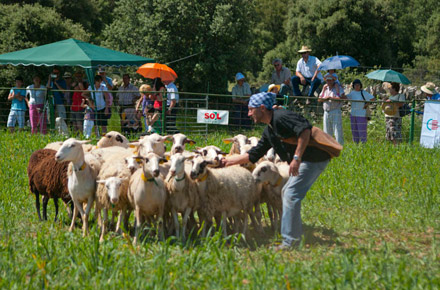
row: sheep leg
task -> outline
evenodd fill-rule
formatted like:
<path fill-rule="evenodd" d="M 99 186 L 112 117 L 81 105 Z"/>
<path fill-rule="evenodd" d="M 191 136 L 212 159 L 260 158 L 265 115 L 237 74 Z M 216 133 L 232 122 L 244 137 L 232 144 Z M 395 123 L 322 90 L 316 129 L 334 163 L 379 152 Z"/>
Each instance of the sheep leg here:
<path fill-rule="evenodd" d="M 46 220 L 47 220 L 47 207 L 49 199 L 50 198 L 46 195 L 44 196 L 43 197 L 43 219 Z"/>
<path fill-rule="evenodd" d="M 179 237 L 179 224 L 178 217 L 177 213 L 175 209 L 172 209 L 172 213 L 174 222 L 176 237 Z"/>
<path fill-rule="evenodd" d="M 35 201 L 36 208 L 38 216 L 40 221 L 42 221 L 41 217 L 40 208 L 40 204 L 39 193 L 35 193 L 36 200 Z"/>
<path fill-rule="evenodd" d="M 87 202 L 87 206 L 83 216 L 84 216 L 83 221 L 83 236 L 85 236 L 89 233 L 88 224 L 89 214 L 94 201 L 94 198 L 92 197 L 90 197 Z M 95 209 L 95 213 L 97 209 L 97 207 L 96 206 Z M 99 209 L 98 212 L 100 212 Z"/>
<path fill-rule="evenodd" d="M 123 222 L 125 230 L 127 230 L 128 232 L 129 226 L 129 219 L 131 212 L 130 210 L 125 210 L 124 213 L 124 222 Z"/>
<path fill-rule="evenodd" d="M 244 237 L 246 234 L 248 223 L 248 214 L 245 213 L 244 215 L 244 219 L 243 232 Z"/>
<path fill-rule="evenodd" d="M 74 204 L 73 216 L 70 228 L 69 229 L 70 232 L 72 232 L 75 226 L 75 219 L 78 214 L 78 212 L 82 212 L 82 208 L 78 201 L 73 200 Z M 81 215 L 82 217 L 82 214 Z"/>
<path fill-rule="evenodd" d="M 271 205 L 267 203 L 267 207 L 269 218 L 271 225 L 272 230 L 274 230 L 275 229 L 274 218 L 275 213 L 272 211 L 272 207 Z"/>
<path fill-rule="evenodd" d="M 186 229 L 189 216 L 191 212 L 191 208 L 187 207 L 189 208 L 186 208 L 183 219 L 183 223 L 182 236 L 183 240 L 185 240 Z"/>
<path fill-rule="evenodd" d="M 58 199 L 59 198 L 55 197 L 52 199 L 54 200 L 55 210 L 55 215 L 54 222 L 58 221 L 57 220 L 58 212 L 59 208 L 58 203 Z"/>
<path fill-rule="evenodd" d="M 222 212 L 221 221 L 221 225 L 224 237 L 226 238 L 227 237 L 227 233 L 226 229 L 227 221 L 226 212 Z"/>
<path fill-rule="evenodd" d="M 108 218 L 108 214 L 107 210 L 104 210 L 103 214 L 102 229 L 101 233 L 100 242 L 103 242 L 104 241 L 104 237 L 106 233 L 107 229 Z"/>
<path fill-rule="evenodd" d="M 116 226 L 115 231 L 117 234 L 122 234 L 121 223 L 122 221 L 125 217 L 125 211 L 123 208 L 119 213 L 117 222 Z"/>
<path fill-rule="evenodd" d="M 135 233 L 134 244 L 136 245 L 139 238 L 139 234 L 141 225 L 141 216 L 140 209 L 137 207 L 136 206 L 135 213 Z"/>

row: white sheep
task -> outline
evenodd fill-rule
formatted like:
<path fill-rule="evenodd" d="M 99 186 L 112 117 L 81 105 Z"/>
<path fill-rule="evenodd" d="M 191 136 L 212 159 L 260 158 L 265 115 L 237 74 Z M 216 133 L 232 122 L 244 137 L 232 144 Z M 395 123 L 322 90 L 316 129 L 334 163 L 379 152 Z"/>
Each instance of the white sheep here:
<path fill-rule="evenodd" d="M 166 193 L 164 181 L 160 178 L 156 178 L 159 176 L 159 169 L 155 169 L 155 164 L 158 164 L 161 157 L 153 153 L 149 153 L 144 157 L 138 157 L 143 159 L 142 167 L 135 171 L 131 177 L 129 182 L 128 197 L 132 206 L 135 211 L 136 229 L 134 242 L 138 242 L 141 227 L 142 227 L 146 218 L 151 218 L 156 216 L 159 222 L 159 234 L 163 239 L 163 221 L 166 198 Z M 149 167 L 149 162 L 152 167 Z"/>
<path fill-rule="evenodd" d="M 182 228 L 182 238 L 185 239 L 186 227 L 190 213 L 198 209 L 199 205 L 199 199 L 198 188 L 194 181 L 190 179 L 187 173 L 191 171 L 191 167 L 186 166 L 185 160 L 188 158 L 180 153 L 177 153 L 171 156 L 171 166 L 166 181 L 166 185 L 169 195 L 168 202 L 173 218 L 177 237 L 179 237 L 179 223 L 177 213 L 181 213 L 183 217 Z"/>
<path fill-rule="evenodd" d="M 164 156 L 164 154 L 166 151 L 166 147 L 164 143 L 167 140 L 171 140 L 172 136 L 169 135 L 165 136 L 160 136 L 159 134 L 155 133 L 148 136 L 145 136 L 142 138 L 137 142 L 133 142 L 128 145 L 137 147 L 137 153 L 138 151 L 141 156 L 145 156 L 149 153 L 152 152 L 160 156 Z"/>
<path fill-rule="evenodd" d="M 129 142 L 127 138 L 125 136 L 120 133 L 116 131 L 112 131 L 108 132 L 99 140 L 97 144 L 97 148 L 102 148 L 114 146 L 120 146 L 118 147 L 128 148 L 129 146 Z"/>
<path fill-rule="evenodd" d="M 98 174 L 100 167 L 99 161 L 92 154 L 85 154 L 82 145 L 90 141 L 81 141 L 71 138 L 66 140 L 56 154 L 54 159 L 58 162 L 70 161 L 68 172 L 68 187 L 69 193 L 74 203 L 74 210 L 73 217 L 76 217 L 79 211 L 83 220 L 83 235 L 88 234 L 88 221 L 89 213 L 95 199 L 96 183 L 96 177 Z M 75 224 L 75 218 L 72 218 L 72 222 L 69 230 L 73 231 Z M 83 211 L 83 204 L 86 203 L 87 207 Z"/>
<path fill-rule="evenodd" d="M 206 159 L 210 160 L 216 163 L 213 165 L 216 166 L 218 165 L 220 160 L 222 159 L 223 155 L 226 155 L 226 153 L 216 146 L 212 145 L 209 145 L 202 148 L 203 147 L 198 147 L 193 151 L 199 154 Z"/>
<path fill-rule="evenodd" d="M 232 146 L 230 150 L 229 155 L 240 154 L 240 148 L 249 142 L 247 136 L 240 134 L 238 134 L 232 138 L 228 138 L 224 139 L 223 140 L 224 143 L 228 144 L 232 143 Z"/>
<path fill-rule="evenodd" d="M 233 166 L 225 168 L 211 169 L 206 167 L 215 163 L 211 160 L 207 160 L 198 154 L 193 160 L 193 166 L 191 172 L 191 178 L 197 182 L 198 188 L 202 200 L 202 205 L 200 211 L 208 223 L 215 217 L 221 216 L 221 221 L 223 228 L 223 233 L 226 237 L 226 218 L 231 217 L 238 217 L 244 220 L 243 233 L 247 231 L 247 225 L 248 215 L 253 215 L 252 209 L 254 204 L 259 198 L 261 189 L 255 182 L 250 172 L 244 168 L 239 166 Z"/>
<path fill-rule="evenodd" d="M 260 139 L 261 138 L 256 137 L 252 136 L 254 137 L 249 137 L 248 140 L 248 144 L 253 145 L 251 146 L 256 146 L 258 143 Z"/>
<path fill-rule="evenodd" d="M 171 150 L 171 155 L 178 153 L 183 153 L 185 149 L 185 144 L 189 144 L 194 145 L 196 142 L 190 139 L 185 135 L 180 133 L 178 133 L 171 136 L 171 139 L 173 143 Z"/>
<path fill-rule="evenodd" d="M 286 162 L 275 164 L 270 161 L 263 161 L 256 167 L 252 174 L 256 182 L 263 184 L 263 187 L 261 197 L 261 202 L 266 202 L 272 227 L 277 229 L 277 223 L 281 216 L 282 210 L 282 190 L 289 178 L 289 164 L 285 163 Z"/>
<path fill-rule="evenodd" d="M 102 241 L 107 230 L 108 214 L 108 210 L 111 210 L 114 216 L 119 212 L 116 228 L 116 232 L 120 233 L 121 221 L 127 222 L 126 212 L 131 209 L 127 194 L 129 181 L 131 174 L 131 170 L 126 166 L 125 159 L 123 159 L 118 155 L 116 155 L 111 158 L 107 159 L 101 167 L 97 180 L 96 201 L 96 211 L 100 217 L 103 209 L 103 220 L 101 224 L 102 228 L 101 236 L 100 240 Z"/>

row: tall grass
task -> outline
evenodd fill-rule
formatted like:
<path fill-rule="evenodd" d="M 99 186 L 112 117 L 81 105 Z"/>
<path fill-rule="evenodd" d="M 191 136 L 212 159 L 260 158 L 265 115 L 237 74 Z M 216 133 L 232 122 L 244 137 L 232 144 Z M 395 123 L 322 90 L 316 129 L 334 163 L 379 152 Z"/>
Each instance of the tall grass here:
<path fill-rule="evenodd" d="M 252 289 L 383 288 L 390 289 L 399 288 L 438 289 L 440 285 L 440 230 L 440 177 L 438 173 L 439 150 L 430 150 L 405 144 L 395 147 L 388 143 L 371 140 L 365 145 L 346 144 L 342 156 L 331 161 L 328 167 L 309 192 L 303 203 L 304 241 L 300 248 L 291 252 L 275 253 L 270 247 L 279 237 L 266 228 L 264 236 L 253 233 L 250 237 L 233 236 L 225 240 L 218 232 L 209 238 L 192 240 L 184 244 L 171 238 L 163 242 L 149 241 L 134 248 L 129 235 L 119 236 L 110 234 L 105 242 L 99 244 L 99 231 L 93 223 L 89 237 L 83 238 L 79 229 L 69 234 L 67 215 L 61 206 L 60 222 L 38 222 L 33 199 L 28 190 L 26 168 L 30 154 L 48 143 L 63 138 L 56 135 L 32 136 L 27 133 L 10 134 L 2 132 L 0 136 L 0 287 L 4 289 L 45 288 L 192 289 Z M 220 141 L 227 135 L 220 131 L 204 137 L 193 136 L 199 146 L 214 144 L 228 151 L 228 147 Z M 50 201 L 48 210 L 49 220 L 54 218 L 54 206 Z"/>

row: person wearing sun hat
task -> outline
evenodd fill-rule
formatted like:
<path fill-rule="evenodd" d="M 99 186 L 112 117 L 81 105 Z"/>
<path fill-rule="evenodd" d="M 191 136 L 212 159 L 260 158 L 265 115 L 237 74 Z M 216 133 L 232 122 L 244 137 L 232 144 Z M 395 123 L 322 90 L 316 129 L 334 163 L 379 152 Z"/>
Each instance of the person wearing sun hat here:
<path fill-rule="evenodd" d="M 436 91 L 435 86 L 435 84 L 431 82 L 427 82 L 426 84 L 421 87 L 421 90 L 424 94 L 427 100 L 440 100 L 440 94 Z"/>
<path fill-rule="evenodd" d="M 278 250 L 286 250 L 299 244 L 302 234 L 301 207 L 301 202 L 310 188 L 324 170 L 329 162 L 330 156 L 328 153 L 316 147 L 308 146 L 310 138 L 312 126 L 306 118 L 299 114 L 289 110 L 279 109 L 273 109 L 276 99 L 276 95 L 272 93 L 265 92 L 252 95 L 249 101 L 249 115 L 255 123 L 263 123 L 267 125 L 258 144 L 245 154 L 232 156 L 222 159 L 222 165 L 229 166 L 251 162 L 256 163 L 272 147 L 282 160 L 290 163 L 289 173 L 290 177 L 283 188 L 283 211 L 281 223 L 281 232 L 283 239 L 283 243 L 275 249 Z M 282 141 L 292 137 L 296 137 L 298 141 L 296 145 Z"/>
<path fill-rule="evenodd" d="M 233 124 L 237 125 L 241 128 L 243 126 L 246 128 L 250 128 L 251 124 L 250 120 L 247 116 L 248 112 L 248 108 L 247 105 L 249 100 L 248 97 L 252 94 L 251 92 L 250 85 L 245 81 L 245 77 L 240 71 L 235 75 L 236 85 L 232 89 L 232 102 L 235 103 L 233 115 Z"/>
<path fill-rule="evenodd" d="M 321 62 L 317 57 L 309 55 L 312 51 L 310 47 L 306 46 L 302 46 L 297 52 L 301 54 L 301 58 L 298 60 L 296 70 L 296 75 L 292 77 L 291 82 L 292 82 L 293 94 L 296 96 L 300 96 L 302 95 L 299 87 L 300 83 L 302 86 L 311 85 L 307 96 L 312 97 L 314 96 L 314 93 L 321 83 L 323 79 L 321 74 L 318 70 Z"/>
<path fill-rule="evenodd" d="M 346 98 L 342 95 L 339 87 L 336 83 L 337 78 L 334 74 L 328 73 L 324 77 L 326 83 L 323 88 L 318 100 L 319 102 L 323 102 L 324 115 L 323 118 L 323 131 L 332 136 L 334 135 L 336 140 L 342 145 L 344 144 L 343 132 L 342 125 L 342 113 L 341 109 L 343 104 L 340 100 Z"/>

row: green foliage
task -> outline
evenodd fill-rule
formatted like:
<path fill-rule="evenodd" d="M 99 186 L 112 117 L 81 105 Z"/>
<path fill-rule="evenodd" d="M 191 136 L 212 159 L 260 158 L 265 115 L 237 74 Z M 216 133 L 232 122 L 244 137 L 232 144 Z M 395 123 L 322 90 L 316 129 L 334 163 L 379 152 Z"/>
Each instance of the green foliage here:
<path fill-rule="evenodd" d="M 176 60 L 194 54 L 199 54 L 180 62 L 173 63 L 172 67 L 178 74 L 180 87 L 187 91 L 206 92 L 224 92 L 227 85 L 227 79 L 231 80 L 237 71 L 241 70 L 246 63 L 245 53 L 251 39 L 250 35 L 252 3 L 235 0 L 223 1 L 206 1 L 200 2 L 171 0 L 161 1 L 142 1 L 120 0 L 116 4 L 113 23 L 103 32 L 106 37 L 105 45 L 113 48 L 154 58 L 158 61 L 164 63 Z"/>
<path fill-rule="evenodd" d="M 21 6 L 17 4 L 11 5 L 6 5 L 0 4 L 0 53 L 5 53 L 37 46 L 73 37 L 85 41 L 89 41 L 89 33 L 85 31 L 81 24 L 74 23 L 73 21 L 66 19 L 52 8 L 44 7 L 38 4 L 31 5 L 27 4 Z M 34 73 L 39 72 L 46 71 L 45 68 L 27 67 L 19 66 L 21 67 L 10 67 L 3 69 L 0 75 L 0 83 L 4 86 L 12 85 L 14 78 L 17 74 L 22 74 L 25 79 L 25 83 L 30 83 Z"/>

